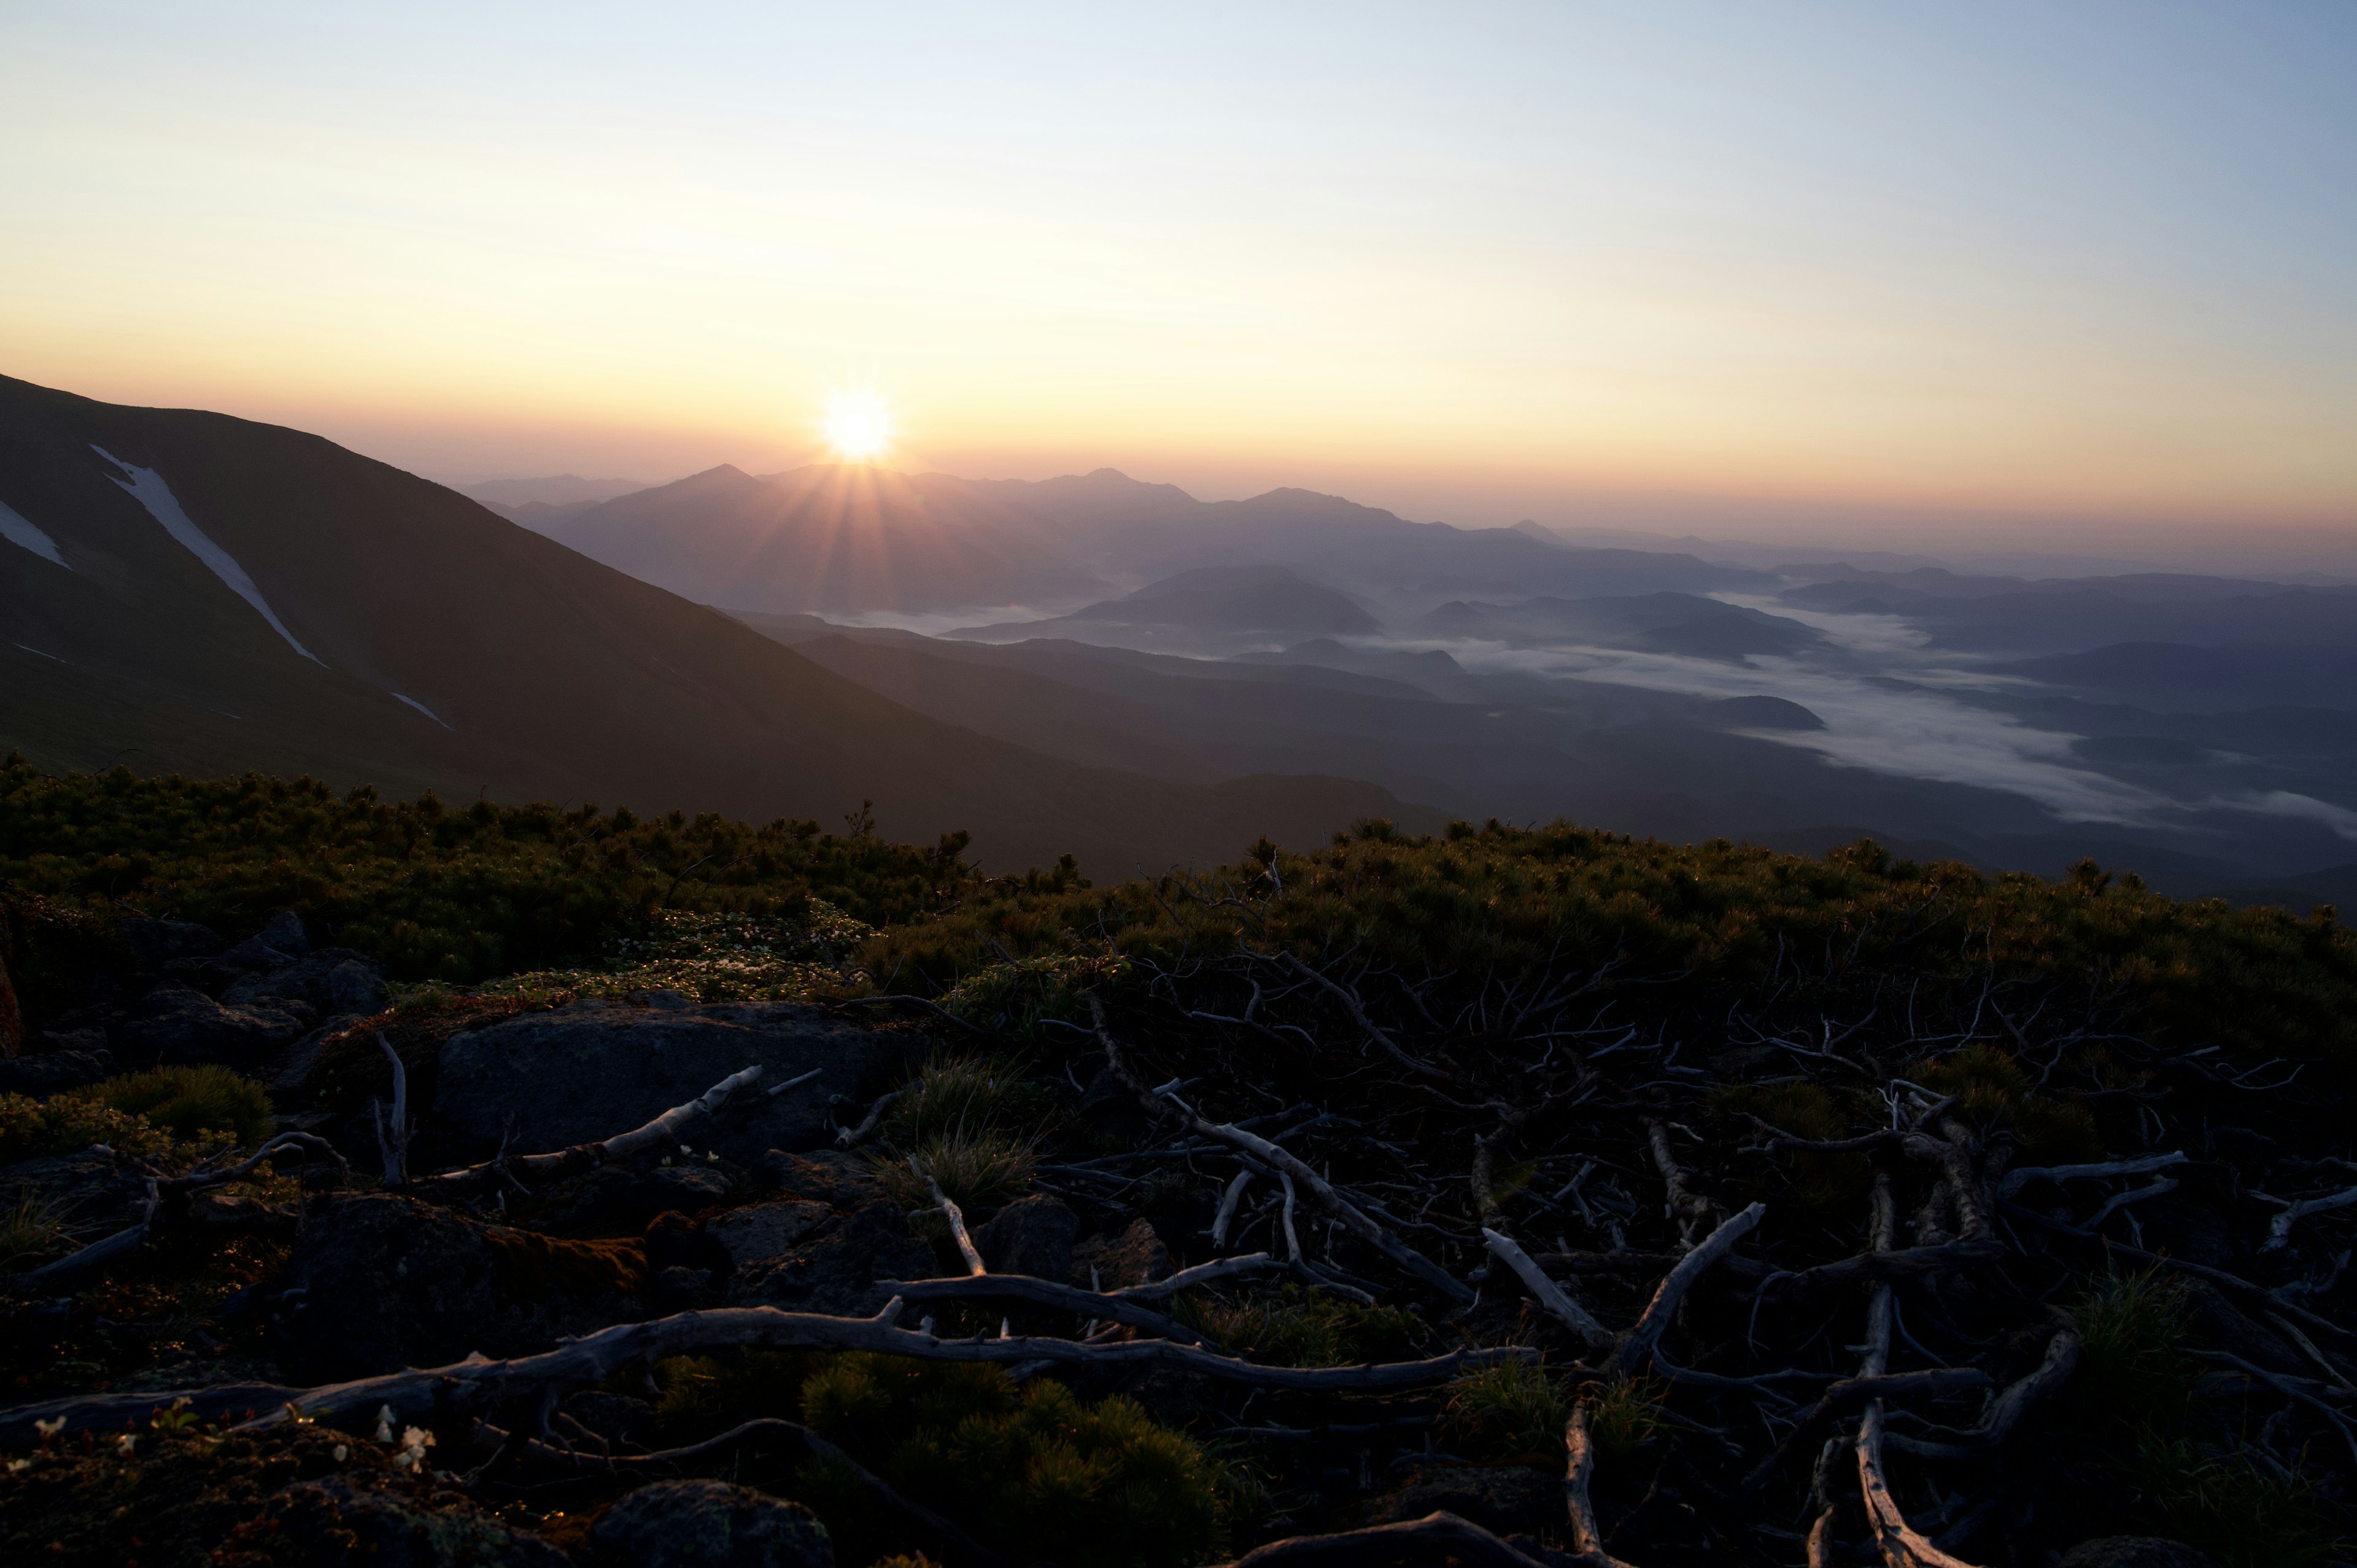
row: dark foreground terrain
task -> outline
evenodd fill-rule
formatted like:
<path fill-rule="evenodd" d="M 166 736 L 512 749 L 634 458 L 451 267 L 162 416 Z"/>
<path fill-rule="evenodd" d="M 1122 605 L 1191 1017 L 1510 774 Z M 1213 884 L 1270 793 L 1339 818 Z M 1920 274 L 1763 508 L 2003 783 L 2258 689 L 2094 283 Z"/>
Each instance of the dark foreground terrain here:
<path fill-rule="evenodd" d="M 1324 846 L 1256 844 L 1220 873 L 1090 886 L 1070 864 L 1015 879 L 977 875 L 954 837 L 925 849 L 800 824 L 383 800 L 302 782 L 48 776 L 13 761 L 0 772 L 0 1556 L 9 1563 L 1103 1565 L 1861 1563 L 2287 1564 L 2346 1560 L 2357 1449 L 2350 1074 L 2357 1055 L 2357 941 L 2334 915 L 2171 901 L 2087 864 L 2058 882 L 1893 860 L 1868 843 L 1822 857 L 1461 823 L 1426 839 L 1372 822 Z"/>

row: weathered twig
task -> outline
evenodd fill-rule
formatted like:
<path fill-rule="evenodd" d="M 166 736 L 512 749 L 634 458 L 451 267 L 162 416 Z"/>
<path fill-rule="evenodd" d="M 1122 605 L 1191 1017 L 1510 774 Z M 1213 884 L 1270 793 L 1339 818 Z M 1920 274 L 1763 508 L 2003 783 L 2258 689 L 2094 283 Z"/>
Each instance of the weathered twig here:
<path fill-rule="evenodd" d="M 1616 1341 L 1612 1333 L 1574 1300 L 1534 1262 L 1519 1245 L 1497 1230 L 1485 1227 L 1482 1232 L 1487 1249 L 1523 1280 L 1544 1307 L 1578 1334 L 1594 1349 L 1610 1349 Z"/>
<path fill-rule="evenodd" d="M 1544 1564 L 1478 1525 L 1444 1509 L 1417 1520 L 1330 1534 L 1297 1536 L 1262 1545 L 1227 1568 L 1391 1568 L 1394 1564 L 1451 1561 L 1469 1568 L 1547 1568 Z M 1578 1557 L 1584 1568 L 1613 1568 L 1609 1559 Z"/>
<path fill-rule="evenodd" d="M 1627 1568 L 1606 1551 L 1590 1494 L 1597 1456 L 1590 1431 L 1592 1401 L 1583 1398 L 1577 1402 L 1567 1423 L 1566 1435 L 1567 1456 L 1565 1489 L 1570 1547 L 1574 1552 L 1615 1568 Z"/>
<path fill-rule="evenodd" d="M 946 1195 L 936 1179 L 923 1169 L 913 1155 L 908 1162 L 912 1171 L 922 1180 L 946 1220 L 953 1239 L 969 1269 L 970 1275 L 983 1276 L 986 1272 L 983 1260 L 968 1230 L 960 1207 Z"/>
<path fill-rule="evenodd" d="M 1635 1326 L 1625 1335 L 1608 1365 L 1610 1371 L 1631 1375 L 1643 1371 L 1652 1361 L 1655 1348 L 1682 1298 L 1696 1279 L 1762 1220 L 1765 1204 L 1755 1202 L 1720 1224 L 1708 1238 L 1689 1252 L 1663 1280 Z"/>
<path fill-rule="evenodd" d="M 1184 1344 L 1211 1344 L 1203 1334 L 1119 1294 L 1093 1292 L 1033 1276 L 1001 1273 L 980 1273 L 966 1277 L 907 1281 L 878 1280 L 875 1288 L 890 1291 L 911 1304 L 938 1300 L 983 1299 L 1018 1301 L 1136 1326 Z"/>
<path fill-rule="evenodd" d="M 2001 1200 L 2010 1200 L 2025 1187 L 2036 1181 L 2062 1182 L 2134 1175 L 2147 1175 L 2190 1163 L 2190 1156 L 2180 1150 L 2166 1154 L 2127 1160 L 2046 1167 L 2020 1167 L 2008 1172 L 1996 1187 L 1995 1197 Z M 2357 1189 L 2352 1189 L 2352 1201 L 2357 1201 Z"/>
<path fill-rule="evenodd" d="M 1100 1293 L 1106 1297 L 1128 1301 L 1167 1300 L 1184 1290 L 1200 1287 L 1222 1279 L 1282 1272 L 1286 1266 L 1265 1251 L 1215 1260 L 1178 1272 L 1163 1281 L 1146 1283 Z"/>
<path fill-rule="evenodd" d="M 2277 1251 L 2287 1245 L 2292 1227 L 2302 1218 L 2357 1203 L 2357 1186 L 2328 1195 L 2296 1200 L 2287 1200 L 2255 1192 L 2251 1196 L 2286 1206 L 2270 1222 L 2268 1238 L 2259 1249 L 2263 1251 Z"/>
<path fill-rule="evenodd" d="M 1092 993 L 1087 999 L 1100 1043 L 1115 1075 L 1150 1112 L 1182 1119 L 1197 1134 L 1249 1154 L 1275 1170 L 1288 1173 L 1354 1235 L 1365 1240 L 1458 1306 L 1470 1305 L 1475 1294 L 1421 1254 L 1409 1248 L 1341 1195 L 1306 1162 L 1274 1143 L 1235 1127 L 1214 1122 L 1178 1105 L 1149 1087 L 1128 1068 L 1121 1048 L 1112 1036 L 1101 1001 Z"/>
<path fill-rule="evenodd" d="M 1370 1019 L 1355 994 L 1288 951 L 1280 956 L 1283 962 L 1339 1002 L 1365 1034 L 1396 1061 L 1415 1073 L 1444 1081 L 1451 1081 L 1452 1075 L 1439 1066 L 1405 1051 L 1394 1037 Z"/>
<path fill-rule="evenodd" d="M 586 1171 L 655 1146 L 676 1142 L 680 1133 L 693 1122 L 721 1109 L 738 1091 L 759 1082 L 765 1069 L 758 1063 L 720 1080 L 702 1096 L 669 1110 L 642 1126 L 604 1141 L 583 1144 L 557 1152 L 523 1155 L 502 1155 L 490 1161 L 419 1178 L 412 1186 L 450 1190 L 462 1189 L 511 1172 L 555 1177 Z"/>
<path fill-rule="evenodd" d="M 1691 1244 L 1696 1229 L 1718 1209 L 1709 1197 L 1694 1192 L 1686 1183 L 1684 1173 L 1674 1155 L 1666 1124 L 1656 1118 L 1646 1122 L 1649 1144 L 1656 1165 L 1667 1187 L 1667 1212 L 1678 1224 L 1682 1240 Z"/>
<path fill-rule="evenodd" d="M 2075 1329 L 2063 1326 L 2051 1337 L 2040 1366 L 2005 1389 L 1973 1427 L 1962 1429 L 1933 1429 L 1941 1436 L 1927 1439 L 1897 1433 L 1888 1438 L 1892 1446 L 1923 1456 L 1953 1459 L 1967 1458 L 1986 1454 L 2001 1444 L 2030 1405 L 2065 1382 L 2075 1367 L 2082 1338 Z"/>
<path fill-rule="evenodd" d="M 877 1098 L 870 1106 L 863 1120 L 855 1127 L 837 1127 L 835 1143 L 839 1148 L 849 1149 L 867 1141 L 874 1136 L 888 1111 L 911 1091 L 908 1087 L 888 1092 Z"/>
<path fill-rule="evenodd" d="M 11 1282 L 13 1288 L 28 1294 L 52 1289 L 113 1265 L 138 1251 L 154 1228 L 162 1201 L 156 1178 L 144 1179 L 145 1195 L 134 1223 L 58 1260 L 18 1276 Z"/>
<path fill-rule="evenodd" d="M 384 1187 L 398 1189 L 406 1184 L 406 1156 L 410 1134 L 407 1114 L 407 1088 L 405 1066 L 382 1030 L 375 1033 L 376 1041 L 393 1067 L 393 1094 L 390 1128 L 382 1103 L 371 1097 L 371 1111 L 382 1164 Z"/>
<path fill-rule="evenodd" d="M 1943 1551 L 1910 1526 L 1890 1490 L 1882 1463 L 1885 1414 L 1879 1401 L 1868 1404 L 1857 1445 L 1862 1495 L 1877 1542 L 1888 1568 L 1972 1568 Z M 1889 1291 L 1888 1284 L 1876 1286 L 1878 1291 Z"/>
<path fill-rule="evenodd" d="M 1919 1394 L 1940 1395 L 1989 1388 L 1990 1375 L 1978 1368 L 1945 1368 L 1878 1376 L 1846 1379 L 1830 1385 L 1769 1455 L 1741 1483 L 1740 1491 L 1755 1492 L 1770 1481 L 1781 1466 L 1793 1455 L 1817 1443 L 1829 1422 L 1870 1400 L 1885 1400 Z"/>
<path fill-rule="evenodd" d="M 265 1427 L 288 1420 L 287 1408 L 331 1424 L 373 1420 L 379 1408 L 389 1404 L 406 1420 L 462 1418 L 529 1405 L 601 1383 L 617 1373 L 669 1358 L 737 1348 L 856 1350 L 929 1360 L 1014 1363 L 1033 1360 L 1082 1367 L 1166 1367 L 1241 1385 L 1310 1392 L 1359 1392 L 1430 1386 L 1477 1368 L 1535 1359 L 1536 1351 L 1522 1347 L 1459 1350 L 1421 1361 L 1309 1369 L 1267 1366 L 1162 1339 L 1115 1340 L 1098 1344 L 1037 1337 L 949 1339 L 897 1326 L 903 1305 L 896 1301 L 874 1316 L 860 1319 L 786 1312 L 769 1307 L 706 1309 L 607 1328 L 535 1356 L 497 1361 L 476 1358 L 440 1368 L 414 1369 L 291 1392 L 258 1420 Z M 66 1416 L 74 1430 L 90 1423 L 81 1412 L 103 1411 L 119 1425 L 123 1395 L 95 1395 L 33 1407 L 47 1417 Z M 0 1441 L 31 1424 L 22 1409 L 0 1412 Z M 170 1390 L 143 1398 L 167 1405 L 178 1394 Z"/>

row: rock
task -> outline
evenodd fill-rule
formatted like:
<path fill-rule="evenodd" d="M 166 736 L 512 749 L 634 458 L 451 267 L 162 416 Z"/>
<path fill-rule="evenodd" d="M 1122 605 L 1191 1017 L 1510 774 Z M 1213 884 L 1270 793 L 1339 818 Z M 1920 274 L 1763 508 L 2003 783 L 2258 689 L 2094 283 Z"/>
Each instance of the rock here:
<path fill-rule="evenodd" d="M 2216 1568 L 2211 1558 L 2189 1545 L 2162 1538 L 2134 1536 L 2108 1536 L 2082 1541 L 2061 1556 L 2060 1568 Z"/>
<path fill-rule="evenodd" d="M 1135 1219 L 1121 1235 L 1092 1237 L 1072 1248 L 1068 1279 L 1074 1284 L 1104 1289 L 1127 1287 L 1167 1278 L 1172 1268 L 1169 1252 L 1146 1219 Z M 1092 1285 L 1092 1269 L 1100 1283 Z"/>
<path fill-rule="evenodd" d="M 1497 1533 L 1541 1530 L 1557 1525 L 1563 1509 L 1564 1485 L 1561 1476 L 1519 1466 L 1418 1466 L 1404 1486 L 1373 1502 L 1370 1522 L 1383 1523 L 1417 1520 L 1437 1509 L 1448 1510 Z"/>
<path fill-rule="evenodd" d="M 615 1006 L 528 1015 L 450 1037 L 441 1050 L 433 1114 L 460 1146 L 488 1157 L 511 1121 L 518 1148 L 549 1151 L 627 1132 L 708 1090 L 723 1079 L 758 1062 L 770 1087 L 822 1068 L 823 1077 L 771 1101 L 752 1095 L 686 1133 L 694 1147 L 749 1162 L 769 1148 L 814 1148 L 830 1135 L 823 1110 L 828 1093 L 859 1094 L 899 1064 L 911 1047 L 903 1038 L 841 1024 L 816 1008 L 746 1004 L 670 1011 Z"/>
<path fill-rule="evenodd" d="M 697 1005 L 694 999 L 678 990 L 657 990 L 633 993 L 628 1000 L 659 1011 L 675 1012 L 691 1011 Z"/>
<path fill-rule="evenodd" d="M 291 910 L 282 910 L 272 915 L 265 922 L 257 939 L 269 948 L 298 957 L 309 951 L 309 943 L 304 923 L 298 914 Z"/>
<path fill-rule="evenodd" d="M 382 970 L 371 961 L 353 950 L 332 948 L 320 950 L 260 972 L 241 977 L 221 991 L 221 1001 L 231 1005 L 269 1004 L 298 1000 L 322 1014 L 371 1015 L 382 1009 L 384 993 Z"/>
<path fill-rule="evenodd" d="M 473 1221 L 414 1199 L 392 1194 L 338 1195 L 314 1199 L 285 1272 L 279 1312 L 286 1358 L 311 1382 L 382 1374 L 406 1367 L 445 1365 L 475 1351 L 501 1359 L 549 1348 L 557 1338 L 644 1317 L 650 1283 L 639 1242 L 568 1240 Z"/>
<path fill-rule="evenodd" d="M 292 1554 L 273 1560 L 324 1564 L 367 1563 L 372 1568 L 570 1568 L 571 1559 L 542 1539 L 519 1530 L 466 1503 L 437 1498 L 430 1505 L 391 1490 L 368 1487 L 339 1476 L 292 1484 L 271 1498 L 261 1519 L 261 1541 Z"/>
<path fill-rule="evenodd" d="M 304 1034 L 310 1020 L 285 1007 L 225 1005 L 199 991 L 169 985 L 154 992 L 135 1004 L 121 1034 L 127 1051 L 138 1058 L 168 1064 L 220 1062 L 239 1065 L 267 1056 Z"/>
<path fill-rule="evenodd" d="M 724 1280 L 734 1272 L 736 1264 L 730 1250 L 706 1232 L 705 1229 L 684 1214 L 674 1210 L 659 1214 L 648 1224 L 640 1242 L 650 1271 L 660 1272 L 676 1267 L 711 1273 Z"/>
<path fill-rule="evenodd" d="M 140 971 L 154 972 L 174 959 L 203 959 L 218 954 L 228 945 L 222 938 L 205 926 L 175 920 L 135 918 L 124 920 L 118 929 Z"/>
<path fill-rule="evenodd" d="M 216 957 L 210 962 L 225 969 L 249 971 L 282 968 L 296 961 L 300 955 L 274 948 L 258 936 L 236 944 Z"/>
<path fill-rule="evenodd" d="M 834 1210 L 824 1203 L 790 1199 L 748 1205 L 715 1217 L 706 1226 L 706 1234 L 726 1251 L 734 1267 L 768 1262 L 780 1257 L 834 1217 Z"/>
<path fill-rule="evenodd" d="M 738 1256 L 737 1273 L 728 1287 L 727 1299 L 732 1305 L 773 1305 L 786 1310 L 858 1315 L 873 1311 L 882 1301 L 877 1280 L 929 1278 L 938 1272 L 931 1248 L 914 1234 L 903 1211 L 890 1199 L 865 1160 L 831 1151 L 802 1158 L 774 1152 L 764 1164 L 781 1187 L 781 1200 L 826 1209 L 783 1253 L 759 1261 Z M 728 1246 L 731 1231 L 726 1216 L 710 1223 L 716 1236 Z M 787 1218 L 774 1215 L 747 1224 L 784 1224 Z"/>
<path fill-rule="evenodd" d="M 62 1202 L 71 1223 L 101 1233 L 119 1228 L 133 1219 L 135 1208 L 144 1197 L 143 1175 L 115 1153 L 84 1150 L 63 1155 L 37 1157 L 0 1166 L 0 1194 L 11 1198 L 28 1190 Z"/>
<path fill-rule="evenodd" d="M 834 1552 L 825 1528 L 806 1507 L 742 1487 L 712 1480 L 659 1481 L 632 1491 L 600 1516 L 590 1540 L 601 1561 L 634 1568 L 834 1568 Z"/>
<path fill-rule="evenodd" d="M 111 1053 L 102 1048 L 53 1051 L 21 1057 L 13 1061 L 0 1060 L 0 1093 L 16 1093 L 38 1099 L 64 1090 L 99 1082 L 114 1073 L 114 1063 Z"/>
<path fill-rule="evenodd" d="M 1050 1281 L 1064 1281 L 1071 1271 L 1072 1247 L 1079 1225 L 1076 1216 L 1058 1197 L 1039 1193 L 1006 1205 L 975 1233 L 974 1240 L 989 1272 L 1028 1275 Z"/>

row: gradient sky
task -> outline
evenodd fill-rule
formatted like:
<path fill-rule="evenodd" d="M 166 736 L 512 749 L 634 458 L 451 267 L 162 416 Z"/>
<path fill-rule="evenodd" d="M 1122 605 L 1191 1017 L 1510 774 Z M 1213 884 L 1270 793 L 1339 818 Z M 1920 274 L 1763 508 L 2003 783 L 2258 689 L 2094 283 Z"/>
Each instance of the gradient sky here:
<path fill-rule="evenodd" d="M 2357 4 L 1827 4 L 1037 5 L 126 4 L 11 0 L 0 9 L 0 371 L 120 401 L 198 404 L 301 425 L 447 480 L 563 470 L 661 479 L 726 459 L 759 470 L 804 459 L 830 390 L 872 386 L 898 411 L 901 466 L 1032 477 L 1108 464 L 1215 497 L 1297 482 L 1431 517 L 1839 532 L 1903 548 L 1973 535 L 2075 542 L 2292 528 L 2357 533 Z"/>

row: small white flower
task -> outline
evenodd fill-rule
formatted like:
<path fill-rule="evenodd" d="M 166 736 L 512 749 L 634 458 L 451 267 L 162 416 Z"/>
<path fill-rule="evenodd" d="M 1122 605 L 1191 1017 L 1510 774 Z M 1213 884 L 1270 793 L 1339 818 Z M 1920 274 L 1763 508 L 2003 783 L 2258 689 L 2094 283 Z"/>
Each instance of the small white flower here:
<path fill-rule="evenodd" d="M 34 1423 L 38 1434 L 45 1439 L 54 1437 L 63 1430 L 66 1424 L 66 1417 L 59 1416 L 47 1420 L 37 1420 Z"/>
<path fill-rule="evenodd" d="M 395 1414 L 388 1403 L 381 1407 L 377 1426 L 374 1434 L 375 1440 L 381 1443 L 391 1443 L 393 1439 L 392 1425 Z"/>
<path fill-rule="evenodd" d="M 118 1455 L 128 1458 L 135 1455 L 136 1434 L 125 1433 L 118 1441 L 116 1449 Z"/>
<path fill-rule="evenodd" d="M 337 1463 L 343 1463 L 349 1456 L 349 1444 L 339 1443 L 334 1445 L 331 1450 L 332 1456 Z"/>

